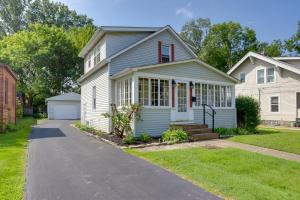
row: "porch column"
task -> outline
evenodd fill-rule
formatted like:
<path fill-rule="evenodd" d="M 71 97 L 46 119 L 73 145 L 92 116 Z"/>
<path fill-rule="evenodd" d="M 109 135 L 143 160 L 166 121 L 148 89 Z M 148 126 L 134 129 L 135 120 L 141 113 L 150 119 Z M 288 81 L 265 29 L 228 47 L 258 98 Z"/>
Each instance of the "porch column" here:
<path fill-rule="evenodd" d="M 135 104 L 133 103 L 138 103 L 138 77 L 136 73 L 134 73 L 132 77 L 132 86 L 131 88 L 132 92 L 131 90 L 132 96 L 132 103 Z"/>

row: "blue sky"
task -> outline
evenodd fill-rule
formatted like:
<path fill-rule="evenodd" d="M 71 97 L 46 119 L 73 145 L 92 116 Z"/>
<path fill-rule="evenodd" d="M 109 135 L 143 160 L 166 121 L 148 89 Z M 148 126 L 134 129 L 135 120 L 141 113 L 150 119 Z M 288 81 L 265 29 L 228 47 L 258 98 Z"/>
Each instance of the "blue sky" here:
<path fill-rule="evenodd" d="M 297 22 L 300 21 L 300 0 L 179 0 L 148 0 L 60 0 L 55 0 L 67 4 L 71 9 L 75 9 L 79 14 L 85 14 L 89 17 L 94 19 L 94 23 L 98 26 L 105 25 L 138 26 L 163 26 L 169 24 L 178 32 L 184 23 L 192 18 L 202 17 L 211 19 L 212 23 L 217 23 L 227 21 L 233 21 L 241 23 L 242 26 L 247 26 L 252 28 L 256 31 L 258 40 L 270 42 L 275 39 L 286 39 L 296 32 L 297 28 Z"/>

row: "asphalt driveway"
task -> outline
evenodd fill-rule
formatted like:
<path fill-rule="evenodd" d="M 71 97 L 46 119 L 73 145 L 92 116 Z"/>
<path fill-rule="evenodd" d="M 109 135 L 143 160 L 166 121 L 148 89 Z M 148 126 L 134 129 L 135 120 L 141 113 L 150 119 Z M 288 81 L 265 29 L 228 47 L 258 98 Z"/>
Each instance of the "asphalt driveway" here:
<path fill-rule="evenodd" d="M 153 165 L 141 159 L 131 156 L 112 146 L 85 135 L 74 128 L 69 126 L 70 121 L 58 121 L 53 120 L 46 121 L 34 128 L 30 137 L 28 163 L 26 174 L 26 199 L 31 200 L 90 200 L 94 199 L 113 200 L 171 200 L 218 199 L 218 198 L 169 172 Z"/>

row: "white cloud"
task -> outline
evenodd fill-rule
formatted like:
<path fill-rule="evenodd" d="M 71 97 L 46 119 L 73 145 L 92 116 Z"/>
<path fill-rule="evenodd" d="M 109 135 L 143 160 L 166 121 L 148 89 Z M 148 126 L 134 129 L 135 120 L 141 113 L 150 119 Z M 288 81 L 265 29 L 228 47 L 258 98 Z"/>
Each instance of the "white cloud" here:
<path fill-rule="evenodd" d="M 191 3 L 190 2 L 184 7 L 182 7 L 176 10 L 176 16 L 180 16 L 180 15 L 185 17 L 188 18 L 192 18 L 194 17 L 194 13 L 193 12 L 190 8 L 191 7 Z"/>

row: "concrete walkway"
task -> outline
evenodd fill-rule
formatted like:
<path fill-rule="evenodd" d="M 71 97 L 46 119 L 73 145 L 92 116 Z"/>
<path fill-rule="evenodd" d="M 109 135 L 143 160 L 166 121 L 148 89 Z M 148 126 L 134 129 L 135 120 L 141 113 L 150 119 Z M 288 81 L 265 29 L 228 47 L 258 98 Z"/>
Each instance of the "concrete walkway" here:
<path fill-rule="evenodd" d="M 139 151 L 151 151 L 168 150 L 184 148 L 200 147 L 213 148 L 227 148 L 231 147 L 232 148 L 236 148 L 253 152 L 260 153 L 266 155 L 272 156 L 283 159 L 295 161 L 300 163 L 300 155 L 281 151 L 256 146 L 225 140 L 210 140 L 208 141 L 204 141 L 189 143 L 176 144 L 172 145 L 162 146 L 155 146 L 139 149 Z"/>

